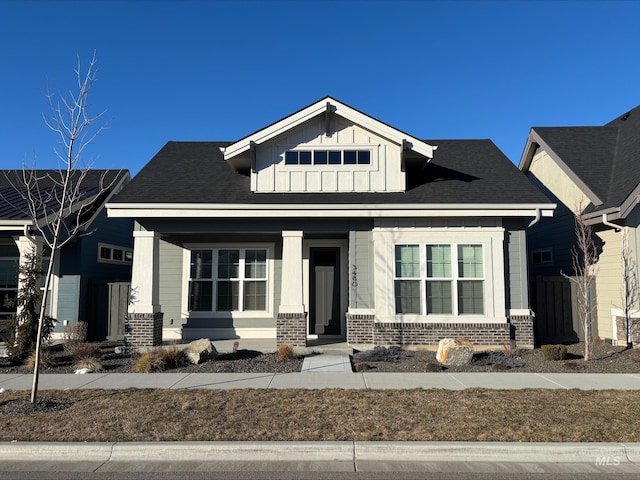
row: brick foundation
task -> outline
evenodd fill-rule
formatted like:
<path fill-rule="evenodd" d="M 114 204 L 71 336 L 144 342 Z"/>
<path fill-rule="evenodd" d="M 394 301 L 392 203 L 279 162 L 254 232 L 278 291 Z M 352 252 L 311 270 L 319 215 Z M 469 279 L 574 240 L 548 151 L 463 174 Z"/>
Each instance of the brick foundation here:
<path fill-rule="evenodd" d="M 617 338 L 620 346 L 621 345 L 627 346 L 626 318 L 618 316 L 616 318 L 616 328 Z M 635 346 L 640 345 L 640 318 L 630 318 L 630 337 L 633 345 Z"/>
<path fill-rule="evenodd" d="M 462 337 L 478 345 L 491 345 L 500 346 L 514 339 L 519 348 L 534 348 L 533 316 L 509 316 L 509 323 L 411 323 L 391 322 L 375 322 L 375 315 L 353 315 L 347 314 L 347 343 L 354 344 L 390 345 L 437 345 L 440 340 L 447 337 L 456 338 Z"/>
<path fill-rule="evenodd" d="M 535 341 L 534 326 L 535 317 L 532 315 L 514 315 L 507 318 L 512 327 L 512 339 L 516 341 L 516 346 L 519 348 L 533 349 Z"/>
<path fill-rule="evenodd" d="M 162 344 L 162 335 L 163 315 L 162 311 L 157 313 L 138 313 L 128 314 L 125 320 L 125 341 L 129 346 L 134 348 L 139 347 L 145 347 L 158 346 Z"/>
<path fill-rule="evenodd" d="M 307 327 L 307 318 L 306 313 L 278 313 L 276 321 L 276 342 L 277 346 L 284 344 L 290 344 L 295 347 L 306 347 Z"/>

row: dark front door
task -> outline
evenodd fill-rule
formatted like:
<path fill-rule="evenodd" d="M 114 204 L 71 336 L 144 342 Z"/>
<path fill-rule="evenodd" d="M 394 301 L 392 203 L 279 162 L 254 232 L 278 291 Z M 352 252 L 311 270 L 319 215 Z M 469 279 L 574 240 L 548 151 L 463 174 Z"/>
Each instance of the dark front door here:
<path fill-rule="evenodd" d="M 340 273 L 339 269 L 340 249 L 336 247 L 319 247 L 310 249 L 310 301 L 309 330 L 310 334 L 325 335 L 341 335 L 340 289 Z"/>

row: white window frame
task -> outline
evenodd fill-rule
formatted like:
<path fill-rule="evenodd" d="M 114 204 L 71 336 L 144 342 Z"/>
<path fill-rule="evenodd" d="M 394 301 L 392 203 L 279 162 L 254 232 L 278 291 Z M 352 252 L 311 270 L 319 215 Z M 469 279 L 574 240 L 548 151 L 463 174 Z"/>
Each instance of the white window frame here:
<path fill-rule="evenodd" d="M 281 155 L 283 168 L 298 170 L 297 169 L 309 170 L 310 169 L 330 169 L 341 168 L 357 170 L 368 170 L 376 167 L 377 163 L 377 146 L 368 144 L 366 145 L 351 144 L 338 146 L 324 145 L 311 146 L 307 145 L 297 145 L 283 146 L 284 150 Z M 340 163 L 333 164 L 329 163 L 327 158 L 327 164 L 318 164 L 314 163 L 315 151 L 336 152 L 340 152 Z M 345 151 L 365 151 L 369 152 L 369 163 L 354 163 L 352 164 L 344 163 Z M 311 163 L 307 164 L 286 164 L 286 154 L 289 152 L 311 152 Z"/>
<path fill-rule="evenodd" d="M 395 314 L 399 316 L 412 315 L 426 316 L 428 318 L 434 317 L 451 316 L 463 318 L 472 317 L 486 317 L 487 290 L 485 277 L 487 268 L 485 257 L 485 247 L 482 243 L 470 241 L 457 243 L 436 243 L 432 242 L 410 243 L 393 243 L 394 274 L 393 278 L 394 282 L 393 306 Z M 397 308 L 395 296 L 395 282 L 404 281 L 418 281 L 420 285 L 420 313 L 397 313 Z M 483 298 L 483 312 L 468 314 L 460 313 L 459 296 L 459 282 L 466 280 L 482 282 Z M 429 281 L 447 282 L 451 283 L 451 313 L 429 313 L 427 309 L 427 285 Z M 483 273 L 482 277 L 461 277 L 458 270 L 459 254 L 459 246 L 481 246 L 483 263 L 482 267 Z M 451 275 L 447 277 L 429 277 L 427 270 L 427 246 L 450 246 L 450 263 Z M 397 246 L 417 246 L 419 251 L 419 277 L 399 277 L 396 267 L 396 250 Z"/>
<path fill-rule="evenodd" d="M 259 318 L 272 317 L 274 309 L 274 245 L 270 243 L 239 243 L 235 244 L 207 243 L 205 244 L 185 244 L 183 252 L 183 269 L 182 312 L 183 318 Z M 266 256 L 266 305 L 266 310 L 237 311 L 217 311 L 216 298 L 217 286 L 218 250 L 240 250 L 246 252 L 246 250 L 266 250 Z M 212 250 L 212 292 L 213 298 L 211 311 L 189 311 L 189 294 L 191 255 L 192 250 Z M 244 278 L 244 253 L 240 257 L 239 271 L 242 272 L 242 277 L 238 280 L 241 284 L 249 279 Z M 239 293 L 241 305 L 243 300 L 242 286 Z"/>
<path fill-rule="evenodd" d="M 132 265 L 133 261 L 133 248 L 130 248 L 116 245 L 99 242 L 97 252 L 97 259 L 98 263 L 114 264 L 123 265 Z M 122 251 L 122 260 L 114 259 L 114 251 Z M 102 249 L 108 249 L 110 254 L 109 257 L 111 258 L 102 258 Z M 126 260 L 128 253 L 132 260 Z"/>
<path fill-rule="evenodd" d="M 374 248 L 373 260 L 374 268 L 374 290 L 376 309 L 376 323 L 457 323 L 462 324 L 477 323 L 507 323 L 506 297 L 505 256 L 505 229 L 499 225 L 478 225 L 480 220 L 470 218 L 464 222 L 465 226 L 444 226 L 440 224 L 453 222 L 438 220 L 414 220 L 401 221 L 395 220 L 388 225 L 382 222 L 373 228 L 372 237 Z M 424 315 L 395 313 L 395 293 L 394 288 L 395 266 L 394 247 L 397 244 L 475 244 L 483 246 L 484 283 L 484 315 L 456 315 L 442 314 Z"/>

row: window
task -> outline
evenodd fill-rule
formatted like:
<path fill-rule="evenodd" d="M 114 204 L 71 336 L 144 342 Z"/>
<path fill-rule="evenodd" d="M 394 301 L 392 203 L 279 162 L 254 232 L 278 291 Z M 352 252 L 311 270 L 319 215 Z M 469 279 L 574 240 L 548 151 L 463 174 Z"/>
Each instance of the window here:
<path fill-rule="evenodd" d="M 231 249 L 220 249 L 192 249 L 190 255 L 188 307 L 190 311 L 203 312 L 226 312 L 267 311 L 267 249 Z"/>
<path fill-rule="evenodd" d="M 448 244 L 407 244 L 405 245 L 395 245 L 395 275 L 394 282 L 396 314 L 437 315 L 484 315 L 484 282 L 483 245 L 465 244 L 452 245 Z"/>
<path fill-rule="evenodd" d="M 98 245 L 98 262 L 102 263 L 123 264 L 131 264 L 133 260 L 133 250 L 129 248 L 106 244 L 100 243 Z"/>
<path fill-rule="evenodd" d="M 10 314 L 15 313 L 15 309 L 4 305 L 5 298 L 15 299 L 18 288 L 18 276 L 19 254 L 17 247 L 10 245 L 0 245 L 0 319 L 7 318 Z"/>
<path fill-rule="evenodd" d="M 537 250 L 532 252 L 532 264 L 536 265 L 545 264 L 549 264 L 553 263 L 552 251 L 550 247 L 546 249 Z"/>
<path fill-rule="evenodd" d="M 371 165 L 371 152 L 368 150 L 314 150 L 312 151 L 304 150 L 298 151 L 289 151 L 285 152 L 285 165 L 342 165 Z"/>

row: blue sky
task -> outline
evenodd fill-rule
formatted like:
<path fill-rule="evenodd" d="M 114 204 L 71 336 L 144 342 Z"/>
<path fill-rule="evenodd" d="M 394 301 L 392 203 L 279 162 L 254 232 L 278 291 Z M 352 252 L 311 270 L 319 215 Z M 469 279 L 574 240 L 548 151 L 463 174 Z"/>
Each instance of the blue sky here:
<path fill-rule="evenodd" d="M 52 149 L 58 139 L 43 124 L 47 78 L 53 90 L 74 88 L 77 55 L 85 65 L 95 49 L 98 60 L 98 78 L 91 95 L 93 113 L 106 109 L 110 126 L 88 149 L 84 160 L 96 168 L 127 168 L 135 175 L 168 140 L 234 141 L 328 95 L 412 135 L 426 139 L 491 138 L 514 163 L 518 163 L 530 126 L 601 125 L 640 104 L 640 2 L 630 1 L 394 1 L 305 1 L 289 2 L 181 1 L 123 1 L 45 2 L 0 0 L 0 159 L 2 168 L 19 168 L 36 156 L 39 169 L 57 166 Z"/>

